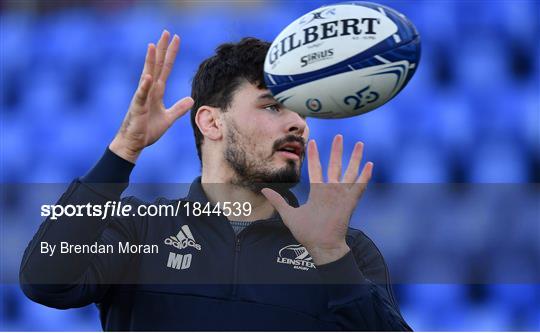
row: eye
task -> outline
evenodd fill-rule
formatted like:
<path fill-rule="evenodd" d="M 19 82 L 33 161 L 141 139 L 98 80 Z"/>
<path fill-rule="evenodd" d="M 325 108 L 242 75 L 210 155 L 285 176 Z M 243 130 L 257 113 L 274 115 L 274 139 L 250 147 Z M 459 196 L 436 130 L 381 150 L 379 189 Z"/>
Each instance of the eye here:
<path fill-rule="evenodd" d="M 273 104 L 269 105 L 262 107 L 266 110 L 268 110 L 274 112 L 278 112 L 280 111 L 280 107 L 279 104 Z"/>

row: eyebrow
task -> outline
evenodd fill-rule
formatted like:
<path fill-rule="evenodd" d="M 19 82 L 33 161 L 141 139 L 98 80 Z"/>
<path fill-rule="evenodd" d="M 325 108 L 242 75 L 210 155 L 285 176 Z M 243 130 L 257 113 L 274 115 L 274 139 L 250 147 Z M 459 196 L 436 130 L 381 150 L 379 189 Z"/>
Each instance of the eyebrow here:
<path fill-rule="evenodd" d="M 260 95 L 256 98 L 259 100 L 270 99 L 275 100 L 275 97 L 270 93 L 267 93 Z"/>

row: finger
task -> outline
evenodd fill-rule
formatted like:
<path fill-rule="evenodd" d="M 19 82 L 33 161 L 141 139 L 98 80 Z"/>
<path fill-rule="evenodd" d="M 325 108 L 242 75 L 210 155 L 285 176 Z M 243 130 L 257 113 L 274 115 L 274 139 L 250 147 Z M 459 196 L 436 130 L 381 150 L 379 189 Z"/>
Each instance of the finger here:
<path fill-rule="evenodd" d="M 194 100 L 190 97 L 186 97 L 176 102 L 172 107 L 168 109 L 166 113 L 168 116 L 171 124 L 179 118 L 190 110 L 194 103 Z"/>
<path fill-rule="evenodd" d="M 166 82 L 172 70 L 180 44 L 180 40 L 179 36 L 175 34 L 172 40 L 167 49 L 166 53 L 163 67 L 160 75 L 160 79 L 162 82 Z"/>
<path fill-rule="evenodd" d="M 356 182 L 355 190 L 355 194 L 359 197 L 365 190 L 372 176 L 372 172 L 374 166 L 372 162 L 367 162 L 369 163 L 366 163 L 361 173 Z"/>
<path fill-rule="evenodd" d="M 360 164 L 362 159 L 363 151 L 364 146 L 362 142 L 357 142 L 354 147 L 349 163 L 344 175 L 342 182 L 350 184 L 354 183 L 358 175 L 359 169 Z"/>
<path fill-rule="evenodd" d="M 156 60 L 154 68 L 154 80 L 159 80 L 160 76 L 168 46 L 168 42 L 170 35 L 170 33 L 166 30 L 164 30 L 158 42 L 156 49 Z"/>
<path fill-rule="evenodd" d="M 273 190 L 268 188 L 265 188 L 261 190 L 261 192 L 267 199 L 270 203 L 278 212 L 282 217 L 283 218 L 286 213 L 287 209 L 291 207 L 286 201 L 280 194 Z"/>
<path fill-rule="evenodd" d="M 342 135 L 336 135 L 332 143 L 331 153 L 329 161 L 328 170 L 328 183 L 338 183 L 341 177 L 342 165 L 343 140 Z"/>
<path fill-rule="evenodd" d="M 137 106 L 143 107 L 146 103 L 152 83 L 152 79 L 151 75 L 145 74 L 147 75 L 144 75 L 134 96 L 133 101 Z"/>
<path fill-rule="evenodd" d="M 139 84 L 140 84 L 143 79 L 146 75 L 153 75 L 154 66 L 155 66 L 156 49 L 154 43 L 149 43 L 151 44 L 148 44 L 144 67 L 142 72 L 141 77 Z"/>
<path fill-rule="evenodd" d="M 310 183 L 323 183 L 322 169 L 320 161 L 319 154 L 315 140 L 310 140 L 308 144 L 308 171 L 309 175 Z"/>

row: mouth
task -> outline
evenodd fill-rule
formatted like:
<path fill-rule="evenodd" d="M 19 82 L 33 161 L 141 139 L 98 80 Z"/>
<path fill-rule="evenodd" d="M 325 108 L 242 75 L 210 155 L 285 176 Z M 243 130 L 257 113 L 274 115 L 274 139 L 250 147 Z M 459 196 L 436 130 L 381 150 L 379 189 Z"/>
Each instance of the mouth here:
<path fill-rule="evenodd" d="M 304 145 L 298 142 L 288 142 L 278 147 L 277 152 L 282 156 L 289 159 L 293 159 L 300 160 L 304 153 Z"/>

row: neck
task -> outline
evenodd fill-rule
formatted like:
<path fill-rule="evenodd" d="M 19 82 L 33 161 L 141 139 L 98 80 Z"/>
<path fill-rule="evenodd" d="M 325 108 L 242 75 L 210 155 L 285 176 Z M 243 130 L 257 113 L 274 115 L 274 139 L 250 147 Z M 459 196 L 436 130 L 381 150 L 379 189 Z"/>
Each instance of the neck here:
<path fill-rule="evenodd" d="M 274 212 L 274 208 L 263 195 L 259 193 L 255 193 L 251 190 L 245 187 L 233 184 L 234 172 L 228 167 L 222 167 L 227 164 L 223 162 L 220 167 L 214 167 L 210 164 L 203 166 L 201 180 L 202 187 L 209 201 L 214 204 L 219 203 L 223 207 L 224 202 L 229 202 L 228 206 L 234 211 L 238 204 L 240 208 L 239 212 L 243 213 L 238 216 L 230 215 L 227 219 L 238 221 L 255 221 L 270 218 Z M 243 214 L 248 212 L 246 208 L 248 202 L 252 210 L 250 214 Z"/>

